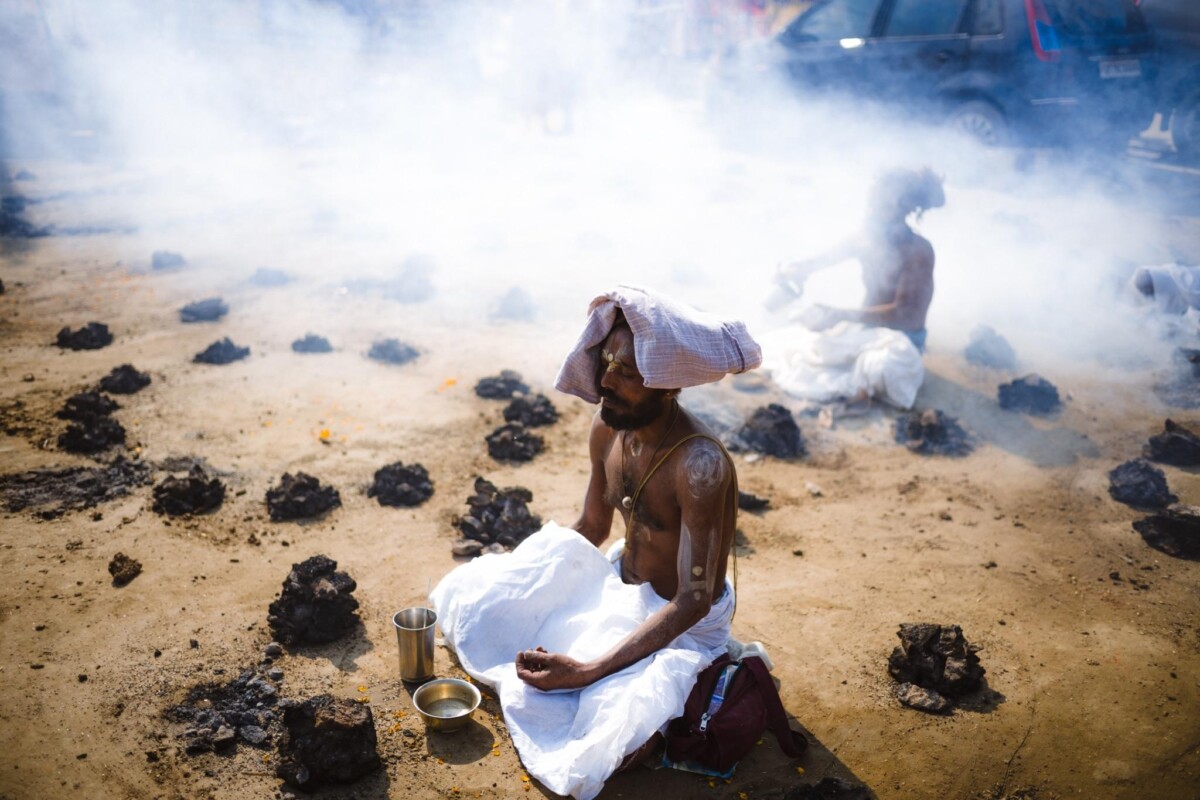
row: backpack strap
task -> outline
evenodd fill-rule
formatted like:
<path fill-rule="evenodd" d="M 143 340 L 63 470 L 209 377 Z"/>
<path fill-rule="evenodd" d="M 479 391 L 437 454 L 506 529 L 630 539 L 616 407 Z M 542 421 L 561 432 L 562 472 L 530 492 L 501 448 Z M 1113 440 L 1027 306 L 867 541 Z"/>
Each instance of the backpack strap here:
<path fill-rule="evenodd" d="M 787 716 L 774 683 L 765 665 L 758 656 L 749 656 L 742 659 L 740 663 L 749 670 L 759 685 L 767 712 L 767 726 L 774 734 L 783 752 L 793 758 L 801 756 L 808 748 L 808 742 L 804 735 L 791 729 L 787 720 Z"/>

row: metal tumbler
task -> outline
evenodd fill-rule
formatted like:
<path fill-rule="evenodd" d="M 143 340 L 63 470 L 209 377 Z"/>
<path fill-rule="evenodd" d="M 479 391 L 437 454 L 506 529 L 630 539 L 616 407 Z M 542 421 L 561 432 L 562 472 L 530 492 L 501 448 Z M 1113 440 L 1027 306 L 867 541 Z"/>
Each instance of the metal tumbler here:
<path fill-rule="evenodd" d="M 398 639 L 400 676 L 402 680 L 411 682 L 426 681 L 434 676 L 434 634 L 437 615 L 434 610 L 422 607 L 412 607 L 394 613 L 393 620 Z"/>

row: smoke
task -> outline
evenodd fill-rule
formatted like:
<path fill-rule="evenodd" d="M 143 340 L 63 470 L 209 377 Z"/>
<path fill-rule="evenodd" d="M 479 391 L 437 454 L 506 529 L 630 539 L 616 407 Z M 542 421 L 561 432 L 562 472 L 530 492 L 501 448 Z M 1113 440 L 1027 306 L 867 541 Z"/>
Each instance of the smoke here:
<path fill-rule="evenodd" d="M 62 142 L 95 168 L 93 194 L 64 209 L 60 223 L 134 225 L 138 233 L 120 239 L 128 263 L 145 266 L 154 249 L 182 251 L 209 283 L 243 278 L 260 266 L 282 269 L 309 281 L 352 286 L 392 281 L 414 257 L 429 265 L 436 303 L 469 319 L 520 286 L 540 307 L 539 323 L 566 331 L 578 324 L 589 298 L 619 281 L 649 285 L 764 330 L 780 323 L 761 308 L 777 263 L 814 255 L 859 230 L 874 175 L 891 167 L 928 165 L 945 177 L 947 204 L 926 214 L 917 227 L 936 247 L 936 292 L 929 318 L 931 348 L 960 349 L 975 324 L 990 324 L 1013 342 L 1026 366 L 1047 371 L 1161 361 L 1169 350 L 1119 290 L 1135 265 L 1170 262 L 1165 235 L 1140 181 L 1052 154 L 988 150 L 941 130 L 857 103 L 804 96 L 766 72 L 729 80 L 739 64 L 695 54 L 696 28 L 676 12 L 649 9 L 636 2 L 446 3 L 188 0 L 46 0 L 28 4 L 44 22 L 58 97 L 70 108 L 71 122 L 24 107 L 4 119 L 5 130 Z M 811 297 L 841 305 L 857 305 L 862 289 L 854 264 L 844 264 L 811 281 Z"/>

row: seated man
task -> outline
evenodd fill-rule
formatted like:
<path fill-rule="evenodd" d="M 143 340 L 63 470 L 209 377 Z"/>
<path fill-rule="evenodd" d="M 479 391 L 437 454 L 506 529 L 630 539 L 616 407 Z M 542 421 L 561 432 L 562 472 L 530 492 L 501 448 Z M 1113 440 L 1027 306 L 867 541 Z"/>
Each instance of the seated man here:
<path fill-rule="evenodd" d="M 897 330 L 905 334 L 922 353 L 925 348 L 927 312 L 933 296 L 934 252 L 930 242 L 912 230 L 907 221 L 910 215 L 920 216 L 925 210 L 942 206 L 945 201 L 941 179 L 927 168 L 919 171 L 897 170 L 886 173 L 878 179 L 872 191 L 865 228 L 861 235 L 820 256 L 782 266 L 777 276 L 777 288 L 768 304 L 779 307 L 801 296 L 804 281 L 814 272 L 852 258 L 860 261 L 866 293 L 860 309 L 836 309 L 821 305 L 812 306 L 800 321 L 812 330 L 824 330 L 839 322 L 848 321 Z"/>
<path fill-rule="evenodd" d="M 681 712 L 698 673 L 726 648 L 734 606 L 733 588 L 726 574 L 733 541 L 738 500 L 734 467 L 723 447 L 677 401 L 678 390 L 757 367 L 761 353 L 740 322 L 726 322 L 633 287 L 621 287 L 593 302 L 586 328 L 560 371 L 555 387 L 599 405 L 589 437 L 591 471 L 581 516 L 571 530 L 550 523 L 505 555 L 485 555 L 450 572 L 431 595 L 445 637 L 470 675 L 496 688 L 512 738 L 526 768 L 552 791 L 592 798 L 621 763 Z M 605 554 L 599 549 L 608 537 L 615 510 L 625 522 L 625 537 Z"/>

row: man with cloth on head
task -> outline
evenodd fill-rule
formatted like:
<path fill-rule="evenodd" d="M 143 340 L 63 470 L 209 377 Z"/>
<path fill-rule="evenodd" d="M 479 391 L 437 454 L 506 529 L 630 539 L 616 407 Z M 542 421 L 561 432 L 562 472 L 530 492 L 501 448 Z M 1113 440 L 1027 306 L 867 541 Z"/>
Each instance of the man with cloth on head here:
<path fill-rule="evenodd" d="M 735 596 L 727 571 L 734 535 L 738 499 L 736 473 L 727 452 L 699 421 L 678 404 L 679 390 L 757 367 L 762 352 L 741 322 L 726 321 L 633 286 L 621 286 L 593 300 L 583 333 L 560 369 L 555 388 L 601 406 L 592 423 L 589 438 L 591 471 L 581 515 L 570 529 L 551 522 L 507 554 L 485 555 L 452 571 L 431 594 L 445 638 L 469 675 L 496 688 L 512 739 L 527 770 L 554 792 L 588 800 L 623 762 L 681 713 L 698 674 L 727 647 Z M 615 510 L 623 518 L 626 536 L 604 552 L 599 549 L 610 533 Z"/>

